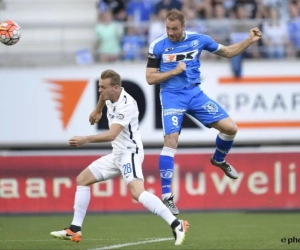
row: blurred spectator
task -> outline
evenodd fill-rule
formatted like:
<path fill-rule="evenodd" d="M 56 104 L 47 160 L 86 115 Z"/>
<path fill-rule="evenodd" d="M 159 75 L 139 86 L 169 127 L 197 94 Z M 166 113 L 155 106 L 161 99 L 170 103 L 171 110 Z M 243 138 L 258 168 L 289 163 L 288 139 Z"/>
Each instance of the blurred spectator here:
<path fill-rule="evenodd" d="M 285 48 L 287 48 L 289 44 L 288 39 L 288 29 L 287 22 L 283 20 L 279 20 L 278 10 L 272 7 L 269 11 L 270 13 L 269 19 L 263 22 L 262 27 L 263 38 L 263 43 L 265 46 L 266 51 L 269 58 L 284 58 L 285 56 Z"/>
<path fill-rule="evenodd" d="M 288 24 L 289 38 L 295 52 L 296 57 L 299 58 L 300 58 L 300 10 L 298 10 L 296 5 L 295 4 L 291 4 L 289 9 L 290 13 L 290 20 Z"/>
<path fill-rule="evenodd" d="M 211 18 L 212 14 L 212 7 L 211 0 L 196 0 L 195 3 L 196 4 L 195 8 L 197 12 L 197 17 L 201 19 L 206 19 Z"/>
<path fill-rule="evenodd" d="M 225 17 L 229 17 L 230 12 L 233 8 L 235 3 L 235 0 L 210 0 L 213 2 L 211 3 L 213 10 L 213 14 L 214 16 L 216 6 L 220 6 L 221 5 L 224 9 L 224 15 Z"/>
<path fill-rule="evenodd" d="M 124 32 L 122 26 L 118 23 L 113 21 L 113 17 L 112 12 L 108 10 L 101 15 L 100 14 L 99 22 L 96 26 L 96 45 L 95 43 L 96 51 L 96 60 L 100 60 L 102 62 L 110 62 L 115 61 L 119 58 L 121 50 L 120 42 Z"/>
<path fill-rule="evenodd" d="M 165 9 L 170 10 L 174 8 L 180 10 L 181 10 L 182 6 L 182 3 L 180 1 L 176 0 L 162 0 L 156 4 L 155 7 L 155 12 L 153 13 L 158 14 L 161 9 Z"/>
<path fill-rule="evenodd" d="M 190 9 L 195 9 L 196 11 L 197 1 L 198 0 L 181 0 L 182 5 L 181 10 L 184 10 L 185 8 Z"/>
<path fill-rule="evenodd" d="M 232 13 L 236 14 L 236 11 L 237 13 L 239 7 L 244 7 L 246 11 L 246 17 L 249 18 L 254 19 L 256 17 L 258 8 L 257 3 L 255 0 L 235 0 L 235 2 L 233 8 L 234 12 Z"/>
<path fill-rule="evenodd" d="M 145 54 L 144 50 L 146 47 L 146 40 L 144 36 L 139 35 L 135 28 L 133 27 L 128 27 L 127 30 L 126 35 L 123 37 L 122 42 L 122 49 L 123 57 L 122 55 L 123 60 L 130 61 L 140 60 L 145 59 Z"/>
<path fill-rule="evenodd" d="M 261 18 L 266 18 L 267 16 L 265 12 L 266 11 L 267 11 L 271 8 L 275 8 L 278 12 L 279 15 L 281 19 L 283 19 L 287 20 L 288 18 L 288 7 L 289 1 L 285 0 L 284 1 L 280 0 L 257 0 L 259 12 L 261 12 L 260 15 L 256 15 Z"/>
<path fill-rule="evenodd" d="M 235 15 L 236 19 L 231 26 L 230 42 L 231 44 L 240 42 L 248 37 L 250 29 L 254 27 L 252 22 L 250 23 L 247 21 L 248 17 L 248 12 L 245 5 L 237 5 L 235 9 L 234 17 Z M 242 63 L 244 58 L 246 58 L 257 57 L 257 53 L 255 53 L 257 48 L 254 48 L 255 44 L 251 45 L 247 50 L 240 54 L 232 58 L 231 59 L 231 66 L 234 76 L 238 78 L 242 76 Z"/>
<path fill-rule="evenodd" d="M 152 0 L 130 0 L 128 3 L 126 11 L 128 20 L 128 23 L 130 26 L 139 27 L 139 30 L 136 30 L 141 34 L 146 34 L 147 32 L 147 27 L 152 15 L 153 11 L 153 5 Z"/>
<path fill-rule="evenodd" d="M 289 57 L 293 47 L 298 57 L 300 57 L 300 15 L 300 0 L 123 0 L 98 0 L 99 13 L 106 13 L 110 9 L 115 21 L 126 21 L 127 33 L 122 37 L 123 31 L 122 27 L 117 25 L 112 21 L 106 21 L 106 14 L 100 19 L 105 23 L 98 23 L 97 28 L 98 53 L 100 61 L 113 61 L 118 59 L 121 54 L 120 50 L 122 50 L 122 59 L 127 60 L 139 60 L 144 58 L 145 54 L 145 44 L 150 43 L 165 32 L 165 20 L 167 11 L 173 8 L 183 11 L 186 19 L 186 30 L 209 35 L 218 43 L 226 45 L 239 42 L 247 37 L 251 28 L 258 26 L 263 32 L 263 38 L 253 45 L 240 55 L 231 59 L 232 71 L 236 77 L 242 76 L 242 62 L 244 58 L 253 58 L 261 56 L 268 58 L 283 58 L 287 52 Z M 217 58 L 221 58 L 205 52 L 200 55 L 210 59 Z M 290 17 L 289 22 L 283 23 Z M 259 19 L 266 19 L 262 23 Z M 108 39 L 104 37 L 114 37 Z M 294 7 L 289 9 L 290 5 Z"/>
<path fill-rule="evenodd" d="M 206 33 L 206 30 L 205 25 L 200 23 L 200 20 L 197 20 L 196 17 L 197 13 L 196 13 L 195 9 L 188 8 L 184 8 L 183 11 L 183 12 L 185 16 L 186 25 L 186 30 L 198 33 Z"/>
<path fill-rule="evenodd" d="M 128 0 L 99 0 L 97 4 L 98 11 L 99 13 L 103 13 L 109 10 L 111 11 L 115 20 L 120 21 L 125 21 L 126 19 L 126 14 L 125 9 L 127 1 Z"/>
<path fill-rule="evenodd" d="M 166 33 L 166 25 L 165 27 L 166 18 L 168 10 L 166 9 L 160 9 L 160 10 L 157 15 L 157 18 L 150 22 L 149 26 L 148 41 L 148 45 L 158 37 L 165 33 Z"/>
<path fill-rule="evenodd" d="M 229 43 L 230 25 L 231 25 L 229 20 L 226 16 L 226 11 L 223 5 L 222 4 L 218 4 L 214 6 L 213 13 L 213 19 L 208 21 L 208 34 L 217 42 L 224 45 L 228 45 Z"/>
<path fill-rule="evenodd" d="M 290 0 L 290 4 L 295 6 L 298 10 L 298 13 L 300 13 L 300 0 Z"/>

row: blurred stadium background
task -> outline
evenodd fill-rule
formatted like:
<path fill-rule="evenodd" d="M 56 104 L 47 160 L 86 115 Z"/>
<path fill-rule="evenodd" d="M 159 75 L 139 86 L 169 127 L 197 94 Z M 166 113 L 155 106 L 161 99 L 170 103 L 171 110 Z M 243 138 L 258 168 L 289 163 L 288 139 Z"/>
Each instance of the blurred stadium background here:
<path fill-rule="evenodd" d="M 160 183 L 157 163 L 163 140 L 160 114 L 159 87 L 148 86 L 145 79 L 148 43 L 164 32 L 164 20 L 167 10 L 175 7 L 185 12 L 187 29 L 210 35 L 217 41 L 225 45 L 238 42 L 247 36 L 250 28 L 259 27 L 263 33 L 263 39 L 240 56 L 230 59 L 221 58 L 206 52 L 202 52 L 202 87 L 208 95 L 223 105 L 239 126 L 239 132 L 228 159 L 240 173 L 240 178 L 234 181 L 227 178 L 219 171 L 209 165 L 209 159 L 214 150 L 215 131 L 207 129 L 190 117 L 185 117 L 177 155 L 173 187 L 177 204 L 181 211 L 197 213 L 185 216 L 193 218 L 195 224 L 202 223 L 217 234 L 202 232 L 206 238 L 204 249 L 220 248 L 237 249 L 246 248 L 257 249 L 261 248 L 270 249 L 292 247 L 281 243 L 279 236 L 296 237 L 298 244 L 292 245 L 296 249 L 299 244 L 299 219 L 295 218 L 265 215 L 263 220 L 257 217 L 247 221 L 242 217 L 235 217 L 236 223 L 223 219 L 226 225 L 231 224 L 231 234 L 223 235 L 226 229 L 209 227 L 221 221 L 217 214 L 200 215 L 205 211 L 261 211 L 265 212 L 284 211 L 300 211 L 300 201 L 298 195 L 300 188 L 299 174 L 300 108 L 300 0 L 100 0 L 0 0 L 0 21 L 13 20 L 21 26 L 21 40 L 14 46 L 0 45 L 0 215 L 0 230 L 7 232 L 0 242 L 0 249 L 33 249 L 68 248 L 47 241 L 26 245 L 22 239 L 18 242 L 8 233 L 14 230 L 9 223 L 29 223 L 33 220 L 37 228 L 45 228 L 45 224 L 52 226 L 45 231 L 59 229 L 62 219 L 56 216 L 21 222 L 24 218 L 18 217 L 14 219 L 7 215 L 72 213 L 73 199 L 76 188 L 76 175 L 92 161 L 109 152 L 110 144 L 84 146 L 80 149 L 68 149 L 67 141 L 72 136 L 98 133 L 107 128 L 105 117 L 97 126 L 89 126 L 88 117 L 98 101 L 97 82 L 102 70 L 112 68 L 121 74 L 125 88 L 139 103 L 141 130 L 145 148 L 144 175 L 147 190 L 160 196 Z M 93 185 L 91 203 L 88 211 L 100 214 L 114 212 L 144 212 L 144 208 L 131 199 L 121 179 Z M 110 242 L 93 242 L 85 247 L 103 246 L 109 244 L 128 242 L 132 238 L 124 236 L 122 240 L 115 239 Z M 200 249 L 196 232 L 192 230 L 195 242 L 188 243 L 187 249 Z M 24 239 L 36 241 L 38 232 L 30 228 Z M 274 226 L 267 227 L 257 226 L 264 220 Z M 285 226 L 276 223 L 276 217 L 285 220 Z M 111 231 L 117 227 L 119 221 L 114 221 Z M 228 237 L 234 237 L 237 244 L 228 241 Z M 103 238 L 112 238 L 108 230 Z M 86 224 L 96 228 L 90 219 Z M 251 237 L 257 239 L 259 243 L 251 242 Z M 143 218 L 150 226 L 152 220 Z M 150 246 L 162 247 L 160 242 Z M 254 228 L 260 232 L 253 236 Z M 234 216 L 226 213 L 223 218 Z M 127 215 L 128 222 L 133 218 Z M 267 231 L 266 238 L 261 237 Z M 218 235 L 219 241 L 213 241 Z M 69 224 L 70 216 L 65 221 Z"/>

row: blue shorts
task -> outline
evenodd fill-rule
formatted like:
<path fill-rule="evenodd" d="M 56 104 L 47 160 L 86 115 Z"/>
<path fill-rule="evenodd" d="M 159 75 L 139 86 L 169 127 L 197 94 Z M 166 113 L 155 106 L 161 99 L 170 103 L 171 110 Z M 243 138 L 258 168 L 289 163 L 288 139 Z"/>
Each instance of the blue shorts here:
<path fill-rule="evenodd" d="M 217 103 L 211 99 L 202 91 L 198 85 L 187 88 L 180 90 L 161 90 L 160 95 L 161 104 L 162 108 L 162 121 L 163 125 L 164 135 L 166 135 L 177 132 L 180 132 L 183 119 L 185 113 L 189 114 L 200 122 L 206 127 L 210 128 L 210 124 L 216 122 L 225 118 L 229 117 L 226 111 Z"/>

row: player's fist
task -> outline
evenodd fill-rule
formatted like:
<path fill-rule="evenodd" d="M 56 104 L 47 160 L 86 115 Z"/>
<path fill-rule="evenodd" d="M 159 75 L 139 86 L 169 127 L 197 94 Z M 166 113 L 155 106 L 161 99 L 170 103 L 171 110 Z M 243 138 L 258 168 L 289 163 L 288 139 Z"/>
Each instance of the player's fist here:
<path fill-rule="evenodd" d="M 261 38 L 262 37 L 262 33 L 258 28 L 254 28 L 250 30 L 249 37 L 251 41 L 251 42 L 255 42 Z"/>
<path fill-rule="evenodd" d="M 72 147 L 77 147 L 81 146 L 87 142 L 87 138 L 84 136 L 76 136 L 72 137 L 69 141 L 69 145 Z"/>
<path fill-rule="evenodd" d="M 180 61 L 179 61 L 175 69 L 174 68 L 175 75 L 177 75 L 181 73 L 186 70 L 186 64 L 184 62 Z"/>
<path fill-rule="evenodd" d="M 93 124 L 98 123 L 102 116 L 102 112 L 98 113 L 100 112 L 95 109 L 90 115 L 89 117 L 89 121 L 91 125 L 95 125 Z"/>

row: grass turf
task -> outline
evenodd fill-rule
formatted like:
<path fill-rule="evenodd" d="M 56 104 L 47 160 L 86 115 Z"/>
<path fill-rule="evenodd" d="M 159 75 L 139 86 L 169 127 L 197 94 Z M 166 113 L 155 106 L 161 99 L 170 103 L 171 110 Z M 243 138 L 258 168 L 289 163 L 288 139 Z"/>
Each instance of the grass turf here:
<path fill-rule="evenodd" d="M 153 240 L 160 238 L 169 238 L 173 237 L 171 230 L 167 224 L 157 216 L 150 214 L 103 214 L 93 215 L 87 214 L 83 227 L 83 240 L 79 243 L 74 243 L 70 241 L 65 241 L 52 238 L 49 233 L 52 231 L 60 230 L 69 225 L 72 219 L 72 215 L 51 215 L 42 216 L 38 215 L 16 216 L 0 216 L 0 249 L 96 249 L 100 249 L 114 245 L 115 247 L 110 249 L 300 249 L 300 219 L 298 213 L 231 213 L 219 212 L 210 213 L 206 212 L 200 213 L 181 213 L 179 218 L 183 218 L 189 221 L 190 227 L 186 236 L 186 240 L 182 246 L 174 246 L 174 241 L 172 240 L 142 244 L 130 245 L 124 247 L 115 245 Z M 288 245 L 288 238 L 294 238 L 294 242 Z M 281 242 L 281 238 L 286 238 L 286 243 Z"/>

